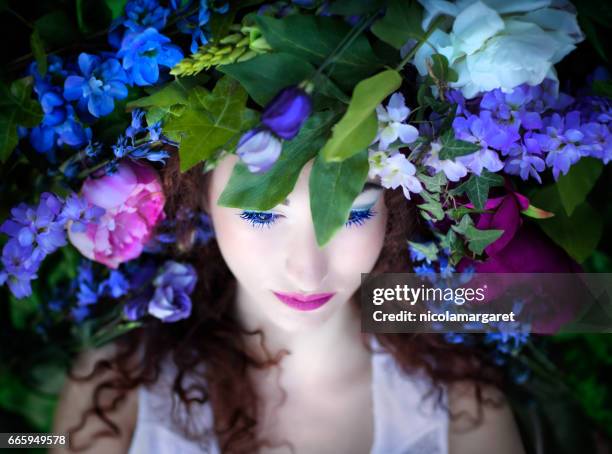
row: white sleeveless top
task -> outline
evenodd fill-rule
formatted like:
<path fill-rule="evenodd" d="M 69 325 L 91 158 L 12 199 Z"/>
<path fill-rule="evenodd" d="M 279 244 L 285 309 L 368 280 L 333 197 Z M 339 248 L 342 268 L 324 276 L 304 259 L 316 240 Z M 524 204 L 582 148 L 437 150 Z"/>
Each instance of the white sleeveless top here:
<path fill-rule="evenodd" d="M 422 399 L 430 389 L 430 381 L 423 376 L 409 376 L 403 373 L 391 355 L 380 346 L 375 337 L 371 335 L 371 342 L 374 352 L 372 356 L 372 385 L 374 432 L 371 454 L 448 454 L 448 412 L 435 403 L 435 397 Z M 176 411 L 179 419 L 178 423 L 171 417 L 173 394 L 171 386 L 175 373 L 169 367 L 162 370 L 159 381 L 149 388 L 142 385 L 139 389 L 138 418 L 128 454 L 199 454 L 203 453 L 222 454 L 215 437 L 204 446 L 181 435 L 180 424 L 187 422 L 193 428 L 212 430 L 213 415 L 210 403 L 200 404 L 197 413 L 195 407 L 187 420 L 185 407 L 181 408 L 178 397 L 174 398 L 177 403 Z M 447 403 L 445 395 L 443 403 Z"/>

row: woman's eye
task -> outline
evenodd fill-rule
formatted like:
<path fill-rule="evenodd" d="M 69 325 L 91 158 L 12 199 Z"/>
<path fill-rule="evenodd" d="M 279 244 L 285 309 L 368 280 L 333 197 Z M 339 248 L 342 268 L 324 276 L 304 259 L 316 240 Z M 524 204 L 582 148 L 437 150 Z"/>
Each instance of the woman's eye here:
<path fill-rule="evenodd" d="M 370 208 L 366 209 L 352 210 L 348 220 L 344 225 L 348 227 L 352 225 L 363 225 L 367 219 L 372 217 L 377 213 Z"/>
<path fill-rule="evenodd" d="M 239 216 L 247 221 L 256 228 L 263 228 L 264 225 L 269 227 L 275 222 L 278 217 L 278 215 L 271 213 L 266 212 L 250 211 L 243 211 Z"/>
<path fill-rule="evenodd" d="M 262 228 L 265 226 L 270 227 L 280 216 L 274 213 L 254 211 L 244 211 L 240 213 L 240 217 L 250 223 L 255 228 Z M 369 219 L 377 213 L 370 208 L 366 209 L 352 210 L 348 220 L 344 225 L 348 227 L 354 225 L 363 225 L 367 219 Z"/>

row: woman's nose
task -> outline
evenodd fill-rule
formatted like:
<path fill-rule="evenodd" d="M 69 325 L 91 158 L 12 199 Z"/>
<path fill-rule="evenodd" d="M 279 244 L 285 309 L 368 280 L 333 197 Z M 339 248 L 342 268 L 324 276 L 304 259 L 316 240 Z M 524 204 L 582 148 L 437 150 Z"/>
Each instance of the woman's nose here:
<path fill-rule="evenodd" d="M 291 239 L 287 247 L 286 268 L 289 280 L 294 286 L 294 291 L 306 293 L 315 293 L 321 291 L 330 290 L 323 288 L 324 282 L 329 270 L 328 265 L 327 250 L 318 247 L 314 226 L 311 221 L 308 228 L 300 229 Z"/>

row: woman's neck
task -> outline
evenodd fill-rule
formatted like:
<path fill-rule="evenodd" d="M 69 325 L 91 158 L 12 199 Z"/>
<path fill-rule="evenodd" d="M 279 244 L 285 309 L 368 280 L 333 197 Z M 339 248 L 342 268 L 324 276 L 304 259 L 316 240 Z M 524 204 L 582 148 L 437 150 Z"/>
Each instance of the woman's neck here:
<path fill-rule="evenodd" d="M 236 311 L 239 322 L 249 331 L 261 329 L 265 336 L 265 347 L 273 357 L 282 349 L 287 349 L 290 353 L 284 357 L 281 363 L 284 378 L 283 382 L 306 387 L 323 382 L 328 383 L 342 381 L 347 377 L 355 376 L 369 367 L 370 354 L 362 342 L 361 323 L 358 310 L 352 300 L 346 301 L 324 322 L 307 330 L 289 331 L 277 325 L 254 310 L 244 289 L 238 283 L 236 298 Z M 260 359 L 265 358 L 260 342 L 260 335 L 247 335 L 244 339 L 247 350 Z"/>

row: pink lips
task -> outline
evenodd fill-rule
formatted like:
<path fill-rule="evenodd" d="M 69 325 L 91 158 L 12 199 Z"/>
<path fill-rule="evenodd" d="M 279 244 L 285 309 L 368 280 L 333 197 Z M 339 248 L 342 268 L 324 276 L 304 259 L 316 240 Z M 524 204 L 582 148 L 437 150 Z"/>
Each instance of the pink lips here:
<path fill-rule="evenodd" d="M 330 300 L 336 293 L 326 293 L 310 295 L 305 295 L 293 293 L 289 293 L 273 292 L 278 299 L 292 308 L 303 311 L 308 311 L 316 309 L 320 307 Z"/>

